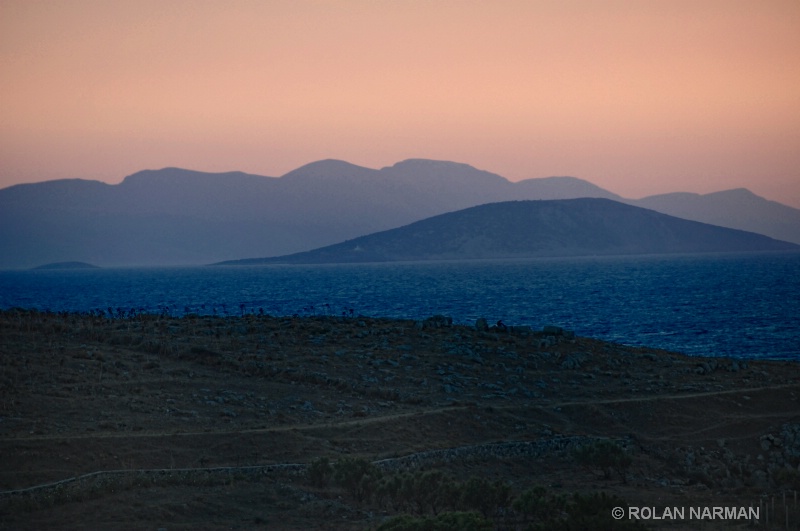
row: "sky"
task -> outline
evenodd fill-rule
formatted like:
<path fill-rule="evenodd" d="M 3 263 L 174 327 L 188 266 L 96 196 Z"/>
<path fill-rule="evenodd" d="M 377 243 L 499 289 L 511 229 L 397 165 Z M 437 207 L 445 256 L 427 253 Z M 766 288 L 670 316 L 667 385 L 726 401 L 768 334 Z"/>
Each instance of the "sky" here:
<path fill-rule="evenodd" d="M 377 169 L 411 157 L 465 162 L 513 180 L 564 175 L 580 177 L 628 198 L 679 191 L 705 193 L 741 187 L 800 209 L 800 0 L 399 0 L 0 0 L 0 186 L 65 178 L 83 178 L 115 183 L 140 170 L 173 166 L 212 172 L 239 171 L 276 177 L 315 160 L 334 158 Z"/>

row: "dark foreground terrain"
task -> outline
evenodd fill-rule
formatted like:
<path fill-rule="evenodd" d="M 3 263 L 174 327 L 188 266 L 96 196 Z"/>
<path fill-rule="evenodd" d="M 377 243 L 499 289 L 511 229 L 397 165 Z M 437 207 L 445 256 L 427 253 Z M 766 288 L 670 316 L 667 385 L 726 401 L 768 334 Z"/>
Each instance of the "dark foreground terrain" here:
<path fill-rule="evenodd" d="M 234 317 L 51 314 L 13 310 L 0 313 L 0 528 L 9 529 L 745 529 L 797 529 L 800 524 L 800 368 L 797 363 L 701 358 L 574 337 L 559 329 L 485 329 L 451 325 L 445 317 L 420 322 L 334 316 L 276 317 L 253 315 Z M 690 507 L 758 507 L 760 523 L 741 518 L 689 520 Z M 615 506 L 650 507 L 657 516 L 672 507 L 685 509 L 685 518 L 635 521 L 610 517 Z"/>

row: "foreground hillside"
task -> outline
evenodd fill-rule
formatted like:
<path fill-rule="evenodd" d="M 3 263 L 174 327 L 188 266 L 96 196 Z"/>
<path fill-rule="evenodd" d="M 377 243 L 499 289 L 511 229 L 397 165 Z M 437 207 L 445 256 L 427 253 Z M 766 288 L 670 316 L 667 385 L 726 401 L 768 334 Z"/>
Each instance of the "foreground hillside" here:
<path fill-rule="evenodd" d="M 537 332 L 524 327 L 455 326 L 442 316 L 420 322 L 349 316 L 274 317 L 248 314 L 237 318 L 51 314 L 14 310 L 0 313 L 0 407 L 0 527 L 12 529 L 250 529 L 410 529 L 424 518 L 452 523 L 444 529 L 522 529 L 537 525 L 544 529 L 638 529 L 641 524 L 608 516 L 614 506 L 686 507 L 711 506 L 759 507 L 761 521 L 800 523 L 795 494 L 800 485 L 800 368 L 796 363 L 703 358 L 578 338 L 554 326 Z M 655 529 L 743 529 L 752 524 L 744 520 L 651 520 L 639 523 Z M 403 528 L 394 517 L 408 513 Z"/>

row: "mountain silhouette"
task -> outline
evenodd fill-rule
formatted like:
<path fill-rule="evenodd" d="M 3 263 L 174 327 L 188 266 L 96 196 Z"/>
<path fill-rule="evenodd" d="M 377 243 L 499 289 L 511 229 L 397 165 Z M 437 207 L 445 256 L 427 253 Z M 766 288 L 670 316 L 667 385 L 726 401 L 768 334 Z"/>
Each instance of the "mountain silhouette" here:
<path fill-rule="evenodd" d="M 482 259 L 610 255 L 775 251 L 800 250 L 800 246 L 753 233 L 691 221 L 606 199 L 584 199 L 520 201 L 487 204 L 436 216 L 398 228 L 361 237 L 310 251 L 279 257 L 222 262 L 222 265 L 246 265 L 276 263 L 299 264 Z"/>
<path fill-rule="evenodd" d="M 738 199 L 740 191 L 707 196 L 679 195 L 674 202 L 659 196 L 636 201 L 624 199 L 587 181 L 571 177 L 554 177 L 511 182 L 501 176 L 460 163 L 419 159 L 409 159 L 381 169 L 369 169 L 338 160 L 323 160 L 308 164 L 277 178 L 236 172 L 207 173 L 175 168 L 142 171 L 129 176 L 117 185 L 77 179 L 25 184 L 0 189 L 0 268 L 29 268 L 43 263 L 79 261 L 108 266 L 201 264 L 249 256 L 276 256 L 305 251 L 367 234 L 399 227 L 425 218 L 486 203 L 533 199 L 606 198 L 638 205 L 651 200 L 653 210 L 684 208 L 680 216 L 761 233 L 789 241 L 800 242 L 800 211 L 750 194 L 747 203 Z M 702 218 L 717 211 L 712 221 Z"/>
<path fill-rule="evenodd" d="M 740 188 L 707 194 L 677 193 L 664 194 L 646 197 L 635 202 L 637 205 L 682 218 L 770 235 L 774 238 L 799 243 L 800 221 L 800 210 L 761 197 L 744 188 Z"/>

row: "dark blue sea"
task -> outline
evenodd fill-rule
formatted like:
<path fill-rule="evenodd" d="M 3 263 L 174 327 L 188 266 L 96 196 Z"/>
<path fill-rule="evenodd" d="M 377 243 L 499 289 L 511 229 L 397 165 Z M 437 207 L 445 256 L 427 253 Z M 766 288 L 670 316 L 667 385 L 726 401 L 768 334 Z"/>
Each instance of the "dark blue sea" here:
<path fill-rule="evenodd" d="M 629 345 L 649 346 L 697 355 L 800 360 L 800 253 L 768 253 L 741 255 L 689 255 L 585 258 L 355 265 L 193 267 L 7 271 L 0 272 L 0 308 L 20 307 L 54 311 L 135 310 L 182 315 L 188 312 L 224 315 L 261 312 L 272 315 L 359 315 L 420 319 L 436 314 L 450 315 L 457 323 L 472 324 L 479 317 L 538 328 L 550 324 L 568 328 L 581 335 Z"/>

